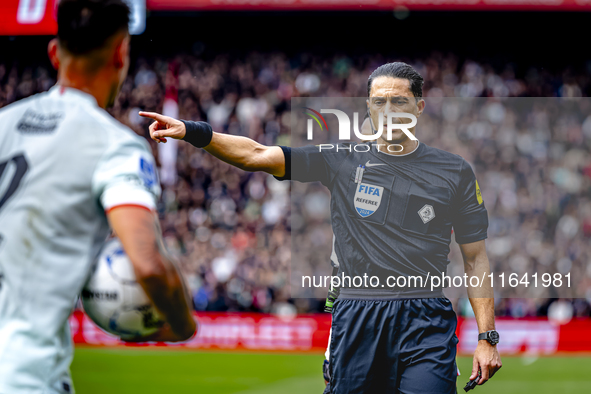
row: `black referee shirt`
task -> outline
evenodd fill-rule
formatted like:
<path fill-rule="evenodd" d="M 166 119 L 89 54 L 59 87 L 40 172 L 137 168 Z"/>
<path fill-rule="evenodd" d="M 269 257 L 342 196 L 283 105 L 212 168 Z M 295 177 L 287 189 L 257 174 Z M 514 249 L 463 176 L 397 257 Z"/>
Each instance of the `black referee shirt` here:
<path fill-rule="evenodd" d="M 426 278 L 446 271 L 453 227 L 458 244 L 472 243 L 487 238 L 488 217 L 473 170 L 462 157 L 420 143 L 417 149 L 406 155 L 396 156 L 377 151 L 376 147 L 368 144 L 341 144 L 330 150 L 313 146 L 295 148 L 281 147 L 286 157 L 286 175 L 281 179 L 308 182 L 319 181 L 331 190 L 331 217 L 335 243 L 334 248 L 339 264 L 339 274 L 378 276 L 383 284 L 388 276 L 419 276 Z M 371 295 L 379 298 L 392 292 L 409 296 L 438 296 L 423 289 L 400 289 L 384 288 L 380 285 L 379 289 L 372 289 Z M 359 181 L 360 165 L 365 167 Z"/>

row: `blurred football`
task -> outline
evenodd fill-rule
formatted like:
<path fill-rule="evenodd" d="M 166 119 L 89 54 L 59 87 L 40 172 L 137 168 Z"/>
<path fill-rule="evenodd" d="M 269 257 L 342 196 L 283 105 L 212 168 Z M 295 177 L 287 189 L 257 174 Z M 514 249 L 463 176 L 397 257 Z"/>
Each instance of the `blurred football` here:
<path fill-rule="evenodd" d="M 98 327 L 109 333 L 124 339 L 139 339 L 155 333 L 165 323 L 140 285 L 137 283 L 133 267 L 118 238 L 111 238 L 104 245 L 94 265 L 91 273 L 81 293 L 82 304 L 86 313 Z"/>

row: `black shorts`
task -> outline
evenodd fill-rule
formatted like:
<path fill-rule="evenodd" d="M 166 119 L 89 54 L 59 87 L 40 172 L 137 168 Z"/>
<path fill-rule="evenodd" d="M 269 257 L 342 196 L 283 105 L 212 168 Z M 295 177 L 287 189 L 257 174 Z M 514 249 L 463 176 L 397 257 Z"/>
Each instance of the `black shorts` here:
<path fill-rule="evenodd" d="M 457 370 L 456 361 L 456 347 L 458 340 L 455 334 L 457 320 L 450 301 L 446 298 L 425 298 L 419 299 L 373 300 L 347 299 L 338 299 L 334 305 L 330 349 L 330 394 L 395 394 L 449 394 L 456 393 Z"/>

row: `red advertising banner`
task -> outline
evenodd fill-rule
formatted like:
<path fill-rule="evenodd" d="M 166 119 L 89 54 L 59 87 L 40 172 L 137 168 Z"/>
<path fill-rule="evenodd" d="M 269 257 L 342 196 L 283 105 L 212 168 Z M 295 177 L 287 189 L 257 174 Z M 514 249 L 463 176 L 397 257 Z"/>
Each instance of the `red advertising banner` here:
<path fill-rule="evenodd" d="M 261 11 L 278 10 L 287 11 L 291 10 L 308 11 L 336 11 L 340 10 L 361 11 L 392 11 L 399 7 L 404 7 L 410 10 L 442 11 L 446 10 L 455 11 L 465 10 L 482 11 L 591 11 L 591 0 L 147 0 L 147 7 L 151 10 L 182 11 L 198 11 L 207 10 L 230 11 L 252 10 Z"/>
<path fill-rule="evenodd" d="M 521 319 L 517 320 L 500 318 L 496 320 L 496 328 L 502 338 L 497 347 L 501 354 L 517 354 L 550 355 L 557 353 L 584 352 L 591 352 L 591 319 L 575 319 L 564 325 L 555 324 L 546 319 Z M 459 347 L 458 352 L 462 354 L 471 354 L 476 349 L 478 330 L 475 320 L 460 320 L 458 328 Z"/>
<path fill-rule="evenodd" d="M 145 9 L 152 11 L 391 11 L 402 8 L 410 10 L 439 11 L 591 11 L 591 0 L 146 0 L 146 6 L 144 10 L 142 1 L 137 1 L 138 20 L 145 20 Z M 54 11 L 59 0 L 1 0 L 0 5 L 0 35 L 54 35 L 58 29 Z M 136 35 L 145 29 L 142 21 L 140 26 Z"/>
<path fill-rule="evenodd" d="M 192 340 L 180 344 L 158 343 L 142 344 L 126 343 L 102 331 L 81 311 L 76 311 L 69 320 L 74 343 L 101 346 L 163 346 L 196 349 L 210 349 L 309 352 L 324 352 L 328 343 L 331 319 L 330 314 L 319 314 L 301 315 L 288 319 L 266 314 L 246 313 L 195 313 L 200 327 L 198 333 Z M 516 319 L 499 318 L 496 322 L 496 327 L 502 337 L 498 347 L 500 353 L 509 355 L 514 354 L 549 355 L 558 353 L 591 352 L 591 319 L 575 319 L 564 325 L 557 325 L 544 318 Z M 472 354 L 476 347 L 478 330 L 474 319 L 459 319 L 457 334 L 459 339 L 458 354 Z"/>
<path fill-rule="evenodd" d="M 0 35 L 52 35 L 57 33 L 57 24 L 55 10 L 57 0 L 2 0 L 0 3 Z"/>
<path fill-rule="evenodd" d="M 206 349 L 258 350 L 309 352 L 324 352 L 328 341 L 331 319 L 330 314 L 320 314 L 302 315 L 292 318 L 286 319 L 271 315 L 254 313 L 212 313 L 195 313 L 198 324 L 198 333 L 192 340 L 179 344 L 158 343 L 152 345 Z M 76 311 L 70 319 L 70 326 L 74 342 L 80 344 L 110 346 L 125 345 L 136 346 L 138 345 L 126 343 L 111 335 L 101 330 L 81 311 Z"/>

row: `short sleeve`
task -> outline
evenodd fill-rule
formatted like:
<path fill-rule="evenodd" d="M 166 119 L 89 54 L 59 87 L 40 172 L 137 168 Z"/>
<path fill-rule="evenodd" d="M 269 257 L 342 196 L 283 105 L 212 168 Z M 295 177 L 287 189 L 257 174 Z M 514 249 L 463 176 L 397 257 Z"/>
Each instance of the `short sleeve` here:
<path fill-rule="evenodd" d="M 463 159 L 460 174 L 459 185 L 452 208 L 454 212 L 452 216 L 452 222 L 455 234 L 455 239 L 458 244 L 464 244 L 479 241 L 487 238 L 488 220 L 488 216 L 479 186 L 474 173 L 470 165 Z"/>
<path fill-rule="evenodd" d="M 286 173 L 283 177 L 275 177 L 279 180 L 292 180 L 302 182 L 311 182 L 318 181 L 322 183 L 326 186 L 330 186 L 344 159 L 351 151 L 350 146 L 344 144 L 332 147 L 330 150 L 324 147 L 311 145 L 297 148 L 281 147 L 284 153 Z"/>
<path fill-rule="evenodd" d="M 137 138 L 118 141 L 105 152 L 97 164 L 93 177 L 92 191 L 95 197 L 106 212 L 118 206 L 139 206 L 152 210 L 156 209 L 156 202 L 160 195 L 160 186 L 156 172 L 154 159 L 146 142 Z"/>

